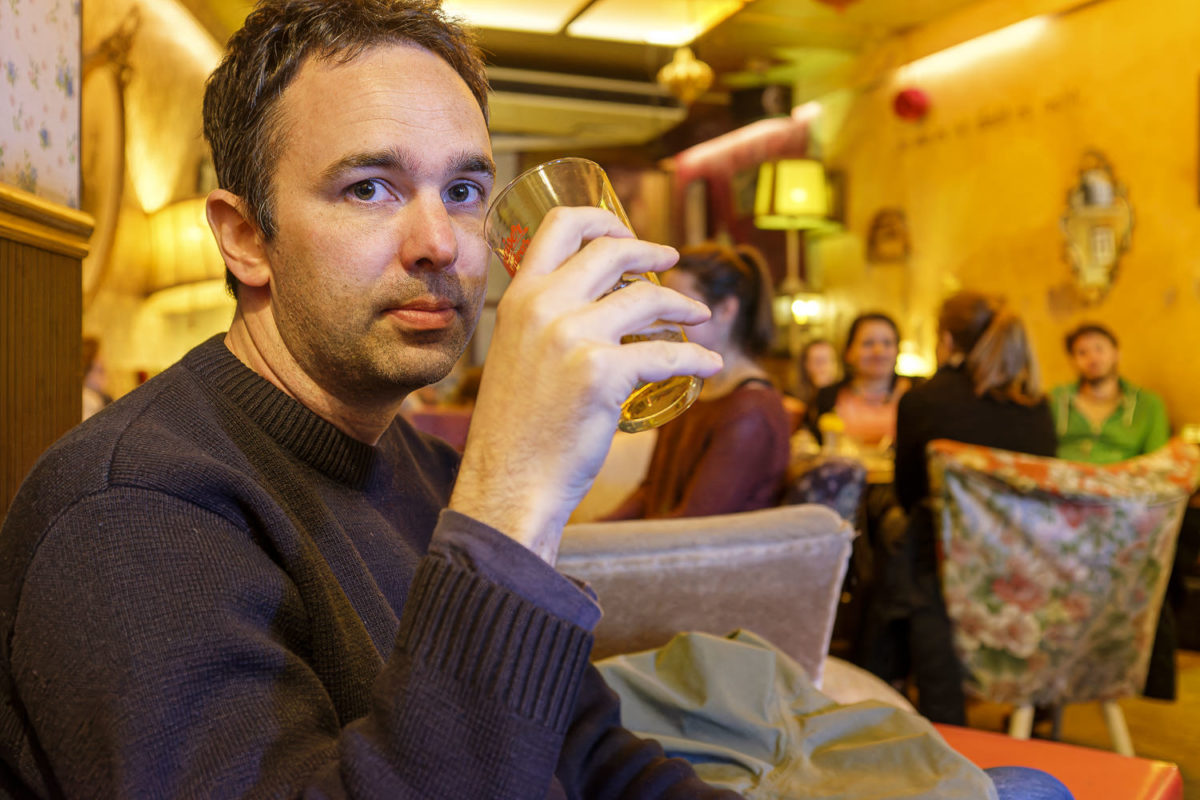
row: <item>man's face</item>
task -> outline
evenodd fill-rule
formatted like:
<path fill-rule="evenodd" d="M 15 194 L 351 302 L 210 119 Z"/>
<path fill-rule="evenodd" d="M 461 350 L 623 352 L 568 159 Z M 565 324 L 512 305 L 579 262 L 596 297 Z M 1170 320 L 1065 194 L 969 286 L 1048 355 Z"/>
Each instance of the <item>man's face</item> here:
<path fill-rule="evenodd" d="M 480 109 L 467 86 L 448 64 L 428 51 L 414 46 L 387 45 L 370 49 L 347 63 L 306 60 L 280 100 L 282 145 L 272 182 L 278 234 L 267 246 L 270 267 L 271 311 L 282 342 L 296 362 L 322 389 L 348 403 L 394 397 L 445 377 L 465 347 L 477 322 L 484 296 L 488 255 L 482 226 L 494 173 L 487 128 Z"/>
<path fill-rule="evenodd" d="M 1105 335 L 1097 333 L 1088 333 L 1078 337 L 1073 344 L 1071 352 L 1072 361 L 1082 381 L 1092 383 L 1097 382 L 1117 375 L 1118 350 Z"/>

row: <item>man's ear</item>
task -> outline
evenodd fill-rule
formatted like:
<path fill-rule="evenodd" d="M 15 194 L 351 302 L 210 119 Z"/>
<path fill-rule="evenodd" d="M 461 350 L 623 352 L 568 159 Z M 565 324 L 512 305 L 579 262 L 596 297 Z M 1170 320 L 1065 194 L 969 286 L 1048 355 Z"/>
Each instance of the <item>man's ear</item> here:
<path fill-rule="evenodd" d="M 258 227 L 248 216 L 241 198 L 223 189 L 216 189 L 209 194 L 206 201 L 206 214 L 226 266 L 241 283 L 248 286 L 261 287 L 268 283 L 271 272 L 269 263 Z"/>

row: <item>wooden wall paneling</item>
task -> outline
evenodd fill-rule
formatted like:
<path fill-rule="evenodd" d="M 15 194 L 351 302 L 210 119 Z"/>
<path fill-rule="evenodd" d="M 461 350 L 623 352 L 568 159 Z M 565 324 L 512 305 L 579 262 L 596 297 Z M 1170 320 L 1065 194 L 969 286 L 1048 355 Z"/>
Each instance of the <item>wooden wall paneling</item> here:
<path fill-rule="evenodd" d="M 0 512 L 6 513 L 21 481 L 44 449 L 79 421 L 81 414 L 81 391 L 80 348 L 82 312 L 81 264 L 91 229 L 91 218 L 80 212 L 51 204 L 11 187 L 0 185 L 0 391 Z"/>

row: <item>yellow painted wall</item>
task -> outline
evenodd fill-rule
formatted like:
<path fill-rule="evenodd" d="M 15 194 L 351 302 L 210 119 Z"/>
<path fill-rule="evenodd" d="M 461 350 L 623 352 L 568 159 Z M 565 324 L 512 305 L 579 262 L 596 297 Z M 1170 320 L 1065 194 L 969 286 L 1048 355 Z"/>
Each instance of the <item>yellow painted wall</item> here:
<path fill-rule="evenodd" d="M 946 292 L 958 286 L 1006 294 L 1030 327 L 1047 383 L 1058 383 L 1072 375 L 1061 345 L 1062 334 L 1081 319 L 1094 318 L 1110 324 L 1120 336 L 1123 374 L 1164 394 L 1175 426 L 1200 420 L 1200 369 L 1193 367 L 1200 338 L 1200 190 L 1197 155 L 1200 145 L 1200 9 L 1194 0 L 1103 0 L 1054 17 L 1033 44 L 948 75 L 901 84 L 893 73 L 858 93 L 839 129 L 826 145 L 825 162 L 846 172 L 847 233 L 809 242 L 809 274 L 836 302 L 841 325 L 857 308 L 878 307 L 895 313 L 906 333 L 932 355 L 936 307 Z M 1112 292 L 1098 304 L 1086 308 L 1067 287 L 1071 278 L 1058 225 L 1085 152 L 1101 150 L 1126 188 L 1136 216 L 1131 249 L 1121 260 Z M 913 252 L 907 264 L 867 264 L 863 242 L 874 212 L 892 205 L 907 213 Z M 907 84 L 924 89 L 932 99 L 932 112 L 921 122 L 903 122 L 890 110 L 893 94 Z"/>
<path fill-rule="evenodd" d="M 88 0 L 83 7 L 83 52 L 93 52 L 114 31 L 136 19 L 128 53 L 128 81 L 123 91 L 125 174 L 120 207 L 86 208 L 100 220 L 115 213 L 117 221 L 111 253 L 82 320 L 85 334 L 99 336 L 109 378 L 109 393 L 119 397 L 136 386 L 140 375 L 152 375 L 167 367 L 200 341 L 227 328 L 232 315 L 232 300 L 210 285 L 187 291 L 201 280 L 220 282 L 224 268 L 203 216 L 202 197 L 207 192 L 207 147 L 202 137 L 200 105 L 205 80 L 219 60 L 221 49 L 177 0 Z M 93 118 L 84 115 L 84 147 L 90 146 L 98 131 L 117 129 L 112 119 L 119 107 L 97 104 Z M 114 176 L 90 174 L 84 169 L 84 195 L 104 202 L 106 193 L 87 191 L 89 183 L 103 183 Z M 85 102 L 93 88 L 84 86 Z"/>

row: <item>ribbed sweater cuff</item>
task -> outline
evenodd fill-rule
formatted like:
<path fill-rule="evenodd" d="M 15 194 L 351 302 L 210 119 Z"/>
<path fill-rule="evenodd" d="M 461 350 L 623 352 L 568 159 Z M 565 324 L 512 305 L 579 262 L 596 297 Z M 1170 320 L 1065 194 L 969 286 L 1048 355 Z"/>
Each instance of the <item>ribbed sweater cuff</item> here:
<path fill-rule="evenodd" d="M 592 646 L 592 634 L 550 614 L 513 593 L 440 557 L 426 556 L 418 567 L 402 617 L 397 644 L 415 663 L 500 701 L 511 711 L 560 732 L 566 730 Z"/>
<path fill-rule="evenodd" d="M 594 630 L 602 615 L 596 596 L 590 587 L 556 571 L 553 567 L 518 542 L 485 524 L 450 509 L 443 509 L 428 550 L 430 554 L 446 557 L 449 561 L 509 590 L 562 620 L 589 631 Z"/>

